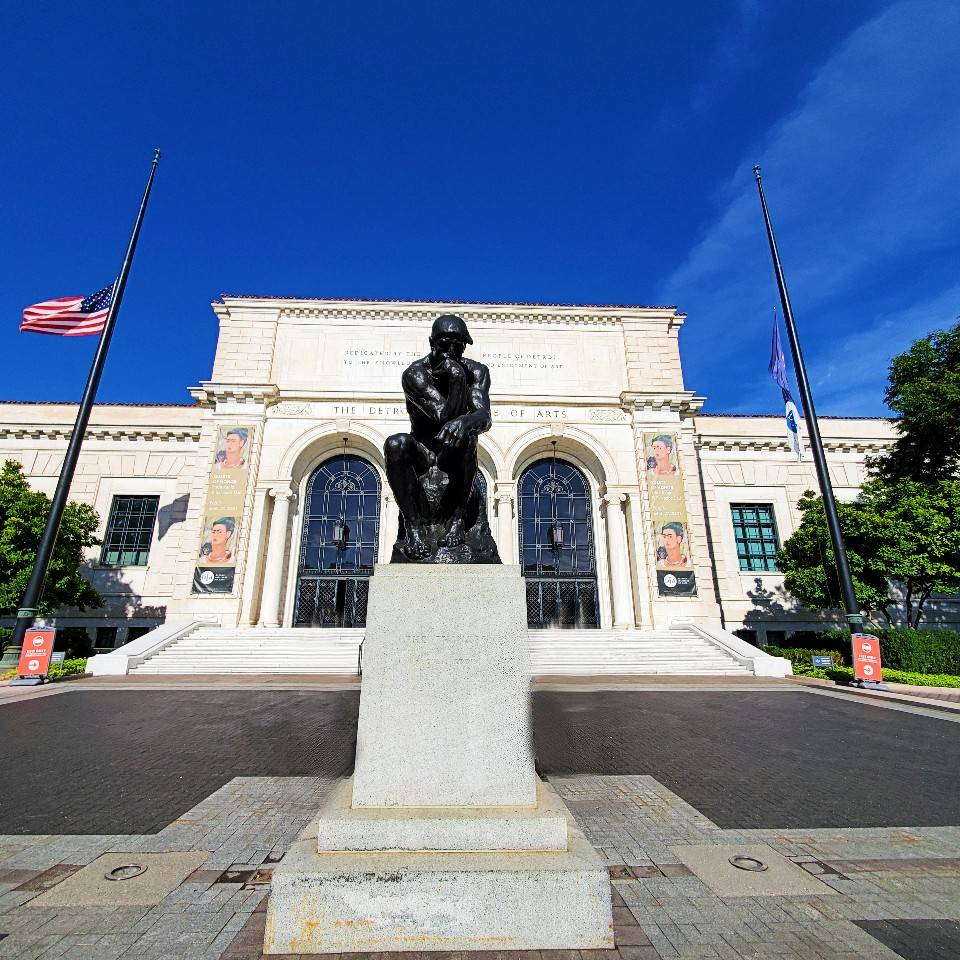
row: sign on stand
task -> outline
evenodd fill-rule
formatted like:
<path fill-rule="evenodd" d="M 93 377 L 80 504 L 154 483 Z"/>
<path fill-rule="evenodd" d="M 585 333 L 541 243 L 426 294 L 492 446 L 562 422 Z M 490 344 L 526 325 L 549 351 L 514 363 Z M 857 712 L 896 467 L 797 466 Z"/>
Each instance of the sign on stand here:
<path fill-rule="evenodd" d="M 853 659 L 856 680 L 874 683 L 879 683 L 882 678 L 882 673 L 880 647 L 880 640 L 876 636 L 858 633 L 854 633 L 852 637 Z"/>
<path fill-rule="evenodd" d="M 53 653 L 55 630 L 51 628 L 28 629 L 25 633 L 18 666 L 18 677 L 41 679 L 46 676 Z"/>

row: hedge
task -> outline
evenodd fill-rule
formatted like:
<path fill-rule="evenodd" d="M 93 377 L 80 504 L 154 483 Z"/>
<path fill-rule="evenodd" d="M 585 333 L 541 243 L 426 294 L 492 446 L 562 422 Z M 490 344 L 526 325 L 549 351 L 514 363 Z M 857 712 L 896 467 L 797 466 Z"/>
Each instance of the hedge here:
<path fill-rule="evenodd" d="M 884 667 L 882 671 L 882 682 L 921 686 L 960 688 L 960 676 L 941 674 L 923 674 L 893 669 L 888 669 Z M 840 682 L 848 681 L 853 679 L 853 668 L 844 667 L 823 671 L 825 678 Z"/>
<path fill-rule="evenodd" d="M 925 674 L 960 675 L 960 632 L 945 630 L 923 630 L 900 628 L 886 628 L 873 630 L 868 628 L 865 632 L 878 636 L 881 644 L 881 657 L 883 668 Z M 845 664 L 850 664 L 850 635 L 846 630 L 837 629 L 824 632 L 818 644 L 825 649 L 842 651 Z"/>

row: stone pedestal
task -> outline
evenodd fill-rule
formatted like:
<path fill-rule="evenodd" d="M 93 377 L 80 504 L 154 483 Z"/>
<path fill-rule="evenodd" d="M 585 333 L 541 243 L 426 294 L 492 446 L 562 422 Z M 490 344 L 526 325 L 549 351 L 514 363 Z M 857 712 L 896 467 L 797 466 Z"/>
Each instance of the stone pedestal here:
<path fill-rule="evenodd" d="M 605 864 L 587 842 L 555 792 L 535 776 L 529 714 L 526 619 L 523 583 L 518 566 L 390 566 L 379 566 L 371 580 L 355 775 L 336 786 L 319 816 L 274 871 L 264 947 L 265 953 L 455 950 L 587 949 L 613 947 L 609 881 Z"/>

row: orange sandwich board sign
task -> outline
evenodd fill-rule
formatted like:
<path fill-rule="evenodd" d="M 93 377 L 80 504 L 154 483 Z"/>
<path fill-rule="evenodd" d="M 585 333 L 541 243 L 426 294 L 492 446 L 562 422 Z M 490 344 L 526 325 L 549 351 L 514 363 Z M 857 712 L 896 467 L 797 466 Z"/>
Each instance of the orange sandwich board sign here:
<path fill-rule="evenodd" d="M 853 656 L 855 679 L 861 681 L 879 683 L 882 677 L 880 642 L 876 636 L 858 633 L 854 633 L 852 637 Z"/>
<path fill-rule="evenodd" d="M 55 633 L 54 629 L 37 629 L 28 629 L 25 633 L 18 666 L 18 675 L 23 678 L 43 678 L 47 674 L 53 651 Z"/>

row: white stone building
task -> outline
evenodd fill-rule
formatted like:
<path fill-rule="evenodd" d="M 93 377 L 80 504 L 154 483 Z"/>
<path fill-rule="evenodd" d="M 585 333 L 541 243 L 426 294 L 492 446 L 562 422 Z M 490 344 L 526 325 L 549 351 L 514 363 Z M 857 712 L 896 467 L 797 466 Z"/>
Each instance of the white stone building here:
<path fill-rule="evenodd" d="M 90 553 L 90 577 L 107 600 L 107 609 L 57 620 L 96 629 L 98 647 L 118 646 L 163 622 L 180 638 L 184 627 L 240 645 L 256 635 L 262 661 L 268 636 L 290 641 L 293 628 L 306 628 L 315 648 L 343 641 L 353 657 L 362 632 L 366 584 L 374 562 L 388 562 L 398 519 L 383 470 L 382 442 L 408 424 L 399 378 L 410 361 L 426 353 L 430 323 L 439 313 L 456 312 L 465 319 L 476 343 L 467 354 L 489 365 L 494 427 L 480 438 L 480 468 L 491 526 L 505 563 L 522 563 L 527 584 L 530 627 L 538 636 L 603 652 L 632 637 L 662 637 L 684 622 L 718 630 L 754 629 L 757 639 L 779 640 L 820 620 L 785 597 L 771 556 L 798 523 L 797 499 L 817 484 L 811 459 L 798 463 L 789 450 L 781 417 L 701 415 L 702 399 L 684 385 L 678 335 L 686 317 L 674 308 L 285 299 L 226 296 L 212 306 L 221 327 L 211 378 L 190 389 L 195 403 L 182 405 L 98 405 L 93 415 L 70 496 L 94 505 L 101 518 L 103 546 Z M 0 457 L 19 459 L 33 487 L 52 493 L 76 409 L 66 404 L 8 403 L 0 407 Z M 823 419 L 821 425 L 837 496 L 852 497 L 864 479 L 864 459 L 891 443 L 893 428 L 885 419 Z M 550 528 L 565 529 L 562 548 L 551 542 Z"/>

